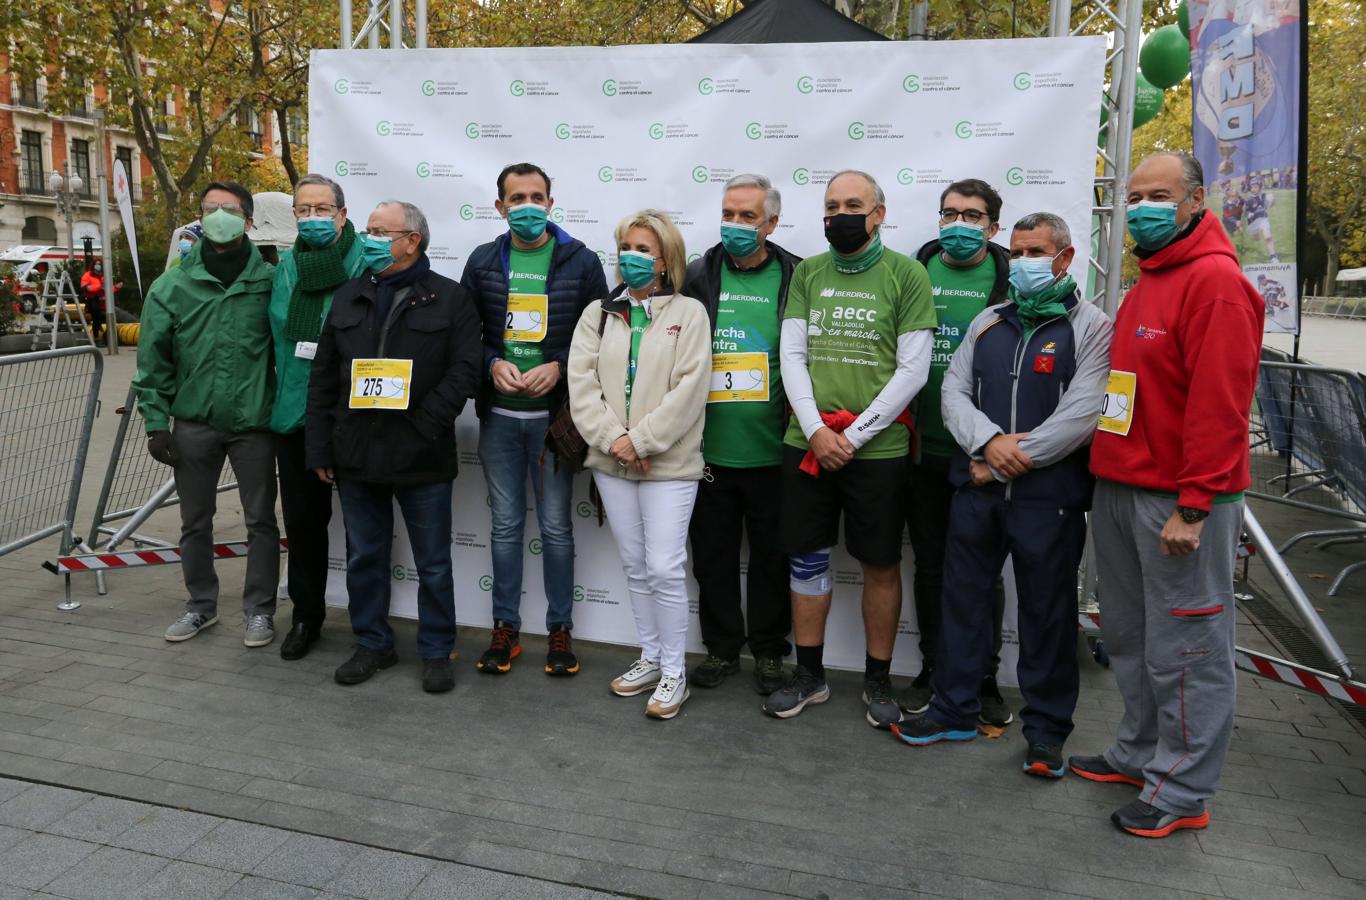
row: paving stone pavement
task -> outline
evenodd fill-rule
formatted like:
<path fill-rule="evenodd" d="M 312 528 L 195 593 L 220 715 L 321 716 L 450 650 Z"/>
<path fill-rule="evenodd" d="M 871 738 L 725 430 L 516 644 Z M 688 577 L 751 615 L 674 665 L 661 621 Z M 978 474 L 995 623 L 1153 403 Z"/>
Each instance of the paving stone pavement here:
<path fill-rule="evenodd" d="M 1366 738 L 1327 701 L 1261 680 L 1242 677 L 1233 745 L 1209 830 L 1148 842 L 1116 832 L 1107 816 L 1132 797 L 1132 789 L 1071 778 L 1049 783 L 1020 774 L 1023 741 L 1014 725 L 998 740 L 911 749 L 863 723 L 857 675 L 836 673 L 831 702 L 790 721 L 765 719 L 746 674 L 712 691 L 697 690 L 677 720 L 656 723 L 643 717 L 644 699 L 614 699 L 605 686 L 634 656 L 626 648 L 580 643 L 585 671 L 575 679 L 547 679 L 536 664 L 544 639 L 527 637 L 524 659 L 504 678 L 479 676 L 472 667 L 486 633 L 462 631 L 455 692 L 437 697 L 421 693 L 412 623 L 397 623 L 401 664 L 359 687 L 340 688 L 330 674 L 352 649 L 344 611 L 333 611 L 322 642 L 306 660 L 286 664 L 275 646 L 248 651 L 235 615 L 185 644 L 167 644 L 161 632 L 178 611 L 183 588 L 174 567 L 111 575 L 105 598 L 80 581 L 81 610 L 57 612 L 61 582 L 37 568 L 50 546 L 0 556 L 0 777 L 0 815 L 0 899 L 59 886 L 70 896 L 201 897 L 193 879 L 233 878 L 221 896 L 412 896 L 479 896 L 443 863 L 536 879 L 531 896 L 570 896 L 576 888 L 667 898 L 1050 897 L 1366 897 Z M 1071 752 L 1097 752 L 1108 743 L 1122 707 L 1111 675 L 1087 657 Z M 241 562 L 224 562 L 222 611 L 231 612 L 240 600 Z M 111 367 L 104 408 L 116 406 L 127 384 L 127 355 Z M 240 510 L 224 495 L 219 533 L 241 534 Z M 149 534 L 175 534 L 173 509 L 147 523 Z M 110 424 L 102 421 L 91 471 L 101 470 Z M 1239 642 L 1266 646 L 1246 624 Z M 89 893 L 87 877 L 99 879 L 107 893 Z"/>

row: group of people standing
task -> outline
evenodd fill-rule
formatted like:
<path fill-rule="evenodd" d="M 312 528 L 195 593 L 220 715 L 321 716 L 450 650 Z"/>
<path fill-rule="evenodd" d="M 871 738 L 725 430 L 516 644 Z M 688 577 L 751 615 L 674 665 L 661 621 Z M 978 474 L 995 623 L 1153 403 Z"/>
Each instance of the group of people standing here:
<path fill-rule="evenodd" d="M 299 660 L 321 637 L 333 488 L 344 516 L 350 622 L 358 645 L 334 679 L 354 685 L 399 662 L 388 618 L 393 506 L 399 505 L 416 561 L 423 690 L 450 691 L 456 631 L 451 542 L 456 417 L 473 397 L 491 512 L 493 634 L 475 666 L 491 676 L 509 672 L 522 651 L 520 609 L 529 475 L 543 549 L 548 677 L 580 672 L 573 642 L 572 444 L 577 440 L 622 560 L 642 652 L 609 686 L 616 696 L 648 695 L 646 715 L 671 720 L 696 688 L 713 688 L 737 672 L 747 646 L 764 714 L 786 720 L 831 697 L 822 658 L 837 541 L 861 564 L 866 656 L 862 698 L 866 721 L 912 746 L 974 739 L 979 722 L 1003 726 L 1014 718 L 996 686 L 1003 606 L 1000 573 L 1008 555 L 1015 570 L 1026 774 L 1131 784 L 1142 792 L 1113 816 L 1123 829 L 1150 838 L 1204 825 L 1232 727 L 1233 547 L 1248 477 L 1247 422 L 1264 312 L 1215 216 L 1206 215 L 1200 164 L 1185 154 L 1159 154 L 1131 175 L 1128 220 L 1143 273 L 1114 321 L 1083 299 L 1068 272 L 1075 252 L 1065 220 L 1045 210 L 1022 217 L 999 244 L 1001 196 L 979 178 L 950 183 L 934 212 L 940 236 L 909 256 L 882 244 L 886 197 L 871 174 L 845 169 L 827 182 L 822 213 L 828 251 L 803 260 L 771 241 L 782 214 L 780 191 L 763 175 L 738 175 L 723 187 L 718 242 L 688 264 L 682 236 L 667 214 L 647 208 L 623 218 L 615 232 L 618 285 L 609 290 L 598 255 L 550 221 L 552 179 L 536 164 L 516 163 L 498 174 L 496 207 L 508 229 L 471 252 L 459 283 L 431 271 L 428 220 L 411 202 L 384 201 L 357 232 L 336 182 L 310 174 L 295 185 L 299 240 L 272 270 L 246 236 L 252 196 L 237 184 L 212 183 L 201 198 L 203 238 L 153 285 L 147 300 L 135 383 L 153 457 L 175 467 L 188 604 L 165 638 L 184 641 L 218 621 L 211 532 L 218 474 L 227 455 L 237 476 L 249 537 L 244 605 L 246 646 L 271 644 L 279 575 L 276 489 L 283 507 L 293 619 L 280 655 Z M 1126 709 L 1116 742 L 1101 756 L 1063 758 L 1078 694 L 1076 581 L 1091 511 L 1107 641 Z M 898 696 L 889 674 L 901 608 L 901 534 L 910 528 L 923 672 Z M 688 667 L 688 541 L 707 656 Z"/>

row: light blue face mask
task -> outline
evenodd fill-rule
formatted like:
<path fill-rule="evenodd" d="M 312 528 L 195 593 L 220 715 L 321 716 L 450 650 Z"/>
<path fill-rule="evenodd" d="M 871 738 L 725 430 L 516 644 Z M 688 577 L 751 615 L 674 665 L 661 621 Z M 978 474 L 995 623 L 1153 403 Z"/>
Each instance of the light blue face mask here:
<path fill-rule="evenodd" d="M 529 242 L 539 240 L 546 230 L 548 213 L 547 209 L 534 203 L 526 203 L 506 209 L 509 228 L 519 239 Z"/>
<path fill-rule="evenodd" d="M 392 254 L 392 236 L 363 235 L 362 258 L 368 269 L 375 273 L 381 272 L 393 265 L 395 260 Z"/>
<path fill-rule="evenodd" d="M 1126 222 L 1130 233 L 1139 247 L 1150 251 L 1159 249 L 1167 245 L 1175 237 L 1179 230 L 1176 219 L 1177 202 L 1167 201 L 1152 201 L 1144 200 L 1129 206 L 1126 215 Z"/>
<path fill-rule="evenodd" d="M 652 283 L 656 277 L 655 266 L 656 258 L 650 255 L 636 251 L 625 250 L 618 253 L 618 263 L 622 278 L 629 288 L 638 290 L 646 287 Z"/>
<path fill-rule="evenodd" d="M 194 242 L 186 238 L 182 238 L 179 242 L 179 256 L 183 259 L 190 253 Z"/>
<path fill-rule="evenodd" d="M 329 246 L 337 237 L 337 228 L 334 219 L 330 217 L 314 216 L 298 220 L 297 225 L 298 234 L 310 247 L 319 248 Z"/>
<path fill-rule="evenodd" d="M 1009 282 L 1019 294 L 1026 297 L 1031 296 L 1048 287 L 1056 280 L 1052 268 L 1055 257 L 1020 257 L 1010 260 Z"/>

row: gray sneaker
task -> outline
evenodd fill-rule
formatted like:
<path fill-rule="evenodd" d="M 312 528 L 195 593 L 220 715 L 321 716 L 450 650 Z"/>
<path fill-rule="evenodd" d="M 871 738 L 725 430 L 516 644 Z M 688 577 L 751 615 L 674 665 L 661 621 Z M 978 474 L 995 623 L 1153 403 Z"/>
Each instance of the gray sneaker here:
<path fill-rule="evenodd" d="M 269 645 L 273 641 L 275 634 L 273 624 L 273 616 L 265 614 L 244 616 L 244 633 L 243 642 L 245 646 L 251 648 Z"/>
<path fill-rule="evenodd" d="M 218 619 L 216 615 L 186 612 L 168 627 L 164 635 L 166 640 L 172 642 L 178 642 L 188 640 L 194 637 L 204 629 L 217 623 Z"/>
<path fill-rule="evenodd" d="M 786 685 L 769 696 L 761 708 L 765 714 L 779 718 L 788 718 L 798 715 L 809 704 L 825 703 L 830 698 L 830 691 L 824 678 L 817 677 L 799 665 L 794 670 L 791 677 Z"/>
<path fill-rule="evenodd" d="M 867 706 L 866 719 L 873 727 L 884 730 L 902 721 L 902 712 L 894 696 L 892 683 L 888 674 L 865 678 L 863 700 Z"/>

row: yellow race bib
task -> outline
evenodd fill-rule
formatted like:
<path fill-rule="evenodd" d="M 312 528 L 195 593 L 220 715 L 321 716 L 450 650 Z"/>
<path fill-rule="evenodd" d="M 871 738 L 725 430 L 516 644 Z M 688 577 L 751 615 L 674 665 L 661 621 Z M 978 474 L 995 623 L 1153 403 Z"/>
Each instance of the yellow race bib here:
<path fill-rule="evenodd" d="M 1099 430 L 1123 436 L 1128 434 L 1132 425 L 1136 390 L 1136 373 L 1112 370 L 1108 377 L 1102 408 L 1097 425 Z"/>
<path fill-rule="evenodd" d="M 548 296 L 544 294 L 515 294 L 509 294 L 505 322 L 504 342 L 540 343 L 546 335 L 548 324 Z"/>
<path fill-rule="evenodd" d="M 712 368 L 708 403 L 751 402 L 769 400 L 769 358 L 767 352 L 715 353 L 712 358 Z"/>
<path fill-rule="evenodd" d="M 405 359 L 353 359 L 351 375 L 350 409 L 389 409 L 406 410 L 409 405 L 409 392 L 413 362 Z"/>

